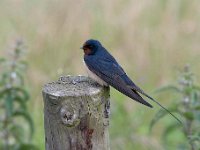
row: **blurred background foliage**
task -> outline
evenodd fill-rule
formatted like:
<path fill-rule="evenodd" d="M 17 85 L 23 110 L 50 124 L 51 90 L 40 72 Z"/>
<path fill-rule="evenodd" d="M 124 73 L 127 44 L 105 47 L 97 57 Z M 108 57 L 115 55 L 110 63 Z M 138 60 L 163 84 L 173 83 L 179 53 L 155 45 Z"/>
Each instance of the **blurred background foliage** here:
<path fill-rule="evenodd" d="M 187 149 L 196 150 L 200 148 L 200 125 L 199 127 L 200 121 L 200 86 L 196 85 L 195 81 L 195 77 L 193 73 L 191 72 L 190 67 L 189 65 L 186 65 L 183 70 L 182 72 L 181 70 L 178 80 L 179 81 L 175 84 L 171 84 L 160 88 L 155 91 L 160 92 L 158 93 L 167 92 L 170 94 L 172 92 L 176 93 L 178 96 L 178 98 L 173 100 L 168 109 L 169 110 L 174 113 L 178 114 L 182 117 L 183 121 L 182 122 L 183 128 L 180 128 L 180 123 L 178 122 L 172 122 L 166 126 L 162 136 L 163 142 L 165 147 L 169 149 L 171 149 L 171 145 L 170 145 L 172 138 L 168 139 L 169 136 L 172 135 L 177 132 L 181 132 L 185 138 L 182 142 L 178 144 L 174 144 L 177 145 L 177 149 L 184 150 L 189 150 Z M 166 110 L 160 109 L 156 114 L 154 118 L 152 119 L 150 127 L 151 132 L 152 128 L 158 121 L 159 120 L 169 114 L 165 111 Z"/>
<path fill-rule="evenodd" d="M 30 142 L 34 132 L 34 126 L 32 118 L 27 108 L 27 102 L 30 98 L 30 95 L 26 87 L 24 82 L 25 76 L 25 71 L 27 67 L 27 63 L 23 60 L 24 46 L 22 40 L 17 40 L 13 46 L 8 52 L 9 55 L 5 58 L 4 57 L 0 58 L 0 63 L 1 67 L 0 74 L 0 140 L 0 150 L 22 150 L 24 149 L 35 150 L 38 148 Z"/>
<path fill-rule="evenodd" d="M 178 73 L 178 68 L 181 68 L 187 63 L 191 64 L 192 69 L 197 78 L 196 82 L 199 83 L 200 53 L 199 47 L 200 31 L 200 0 L 131 0 L 103 0 L 99 1 L 95 0 L 80 1 L 68 0 L 10 0 L 0 0 L 0 55 L 3 56 L 7 52 L 10 42 L 18 37 L 22 37 L 28 47 L 28 53 L 27 58 L 29 65 L 27 83 L 30 87 L 31 95 L 31 100 L 28 107 L 34 119 L 35 125 L 34 143 L 40 147 L 40 149 L 44 149 L 43 108 L 41 89 L 44 84 L 53 80 L 57 80 L 60 75 L 75 74 L 86 74 L 82 62 L 82 52 L 79 48 L 85 40 L 92 38 L 100 40 L 103 44 L 116 58 L 133 80 L 142 88 L 161 103 L 166 106 L 170 105 L 174 99 L 178 96 L 174 93 L 158 95 L 152 92 L 157 88 L 174 82 Z M 110 127 L 111 149 L 120 150 L 128 149 L 147 150 L 160 150 L 164 149 L 163 145 L 160 138 L 167 124 L 171 124 L 175 119 L 168 115 L 156 124 L 156 130 L 153 128 L 151 135 L 148 135 L 149 126 L 152 118 L 160 108 L 155 105 L 154 109 L 149 109 L 133 101 L 114 90 L 111 90 L 111 122 Z M 176 145 L 185 141 L 185 137 L 180 133 L 174 133 L 170 138 L 171 149 L 176 149 Z"/>

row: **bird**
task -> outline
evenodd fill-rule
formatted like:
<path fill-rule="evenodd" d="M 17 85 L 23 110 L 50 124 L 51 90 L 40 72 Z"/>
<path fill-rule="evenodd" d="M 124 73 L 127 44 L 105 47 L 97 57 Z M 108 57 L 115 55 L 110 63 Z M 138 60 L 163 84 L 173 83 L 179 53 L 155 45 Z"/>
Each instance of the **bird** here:
<path fill-rule="evenodd" d="M 84 56 L 84 62 L 89 77 L 91 78 L 101 85 L 106 87 L 111 86 L 123 94 L 136 101 L 148 107 L 153 108 L 153 107 L 150 103 L 143 99 L 142 95 L 148 98 L 153 101 L 166 111 L 171 115 L 179 122 L 182 122 L 166 108 L 163 106 L 153 98 L 147 94 L 138 86 L 132 81 L 123 69 L 116 60 L 103 46 L 98 40 L 90 39 L 85 42 L 81 48 L 82 50 L 83 48 Z"/>

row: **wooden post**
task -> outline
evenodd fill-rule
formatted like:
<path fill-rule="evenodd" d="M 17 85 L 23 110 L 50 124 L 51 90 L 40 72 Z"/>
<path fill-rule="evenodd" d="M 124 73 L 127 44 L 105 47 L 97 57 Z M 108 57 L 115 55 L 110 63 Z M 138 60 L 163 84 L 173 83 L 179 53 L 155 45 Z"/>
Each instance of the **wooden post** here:
<path fill-rule="evenodd" d="M 50 83 L 45 85 L 43 89 L 44 111 L 45 142 L 46 150 L 109 150 L 109 133 L 108 135 L 109 117 L 110 104 L 109 99 L 109 88 L 103 87 L 98 84 L 92 80 L 86 77 L 82 76 L 68 76 L 66 77 L 61 77 L 58 81 Z"/>

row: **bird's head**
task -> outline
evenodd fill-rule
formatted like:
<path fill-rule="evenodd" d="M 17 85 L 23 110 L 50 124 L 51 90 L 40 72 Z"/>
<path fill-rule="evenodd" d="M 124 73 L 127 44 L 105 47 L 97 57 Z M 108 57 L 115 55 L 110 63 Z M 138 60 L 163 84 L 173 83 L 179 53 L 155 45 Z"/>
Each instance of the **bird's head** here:
<path fill-rule="evenodd" d="M 100 47 L 102 46 L 100 42 L 96 40 L 90 39 L 91 40 L 87 40 L 83 45 L 83 46 L 80 48 L 84 50 L 85 55 L 94 55 L 95 53 L 99 48 Z"/>

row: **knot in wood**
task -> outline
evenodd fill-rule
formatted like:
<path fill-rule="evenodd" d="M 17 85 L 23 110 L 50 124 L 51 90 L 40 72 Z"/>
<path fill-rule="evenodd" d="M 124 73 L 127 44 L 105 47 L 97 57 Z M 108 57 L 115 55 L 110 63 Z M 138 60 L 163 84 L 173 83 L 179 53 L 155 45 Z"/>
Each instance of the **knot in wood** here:
<path fill-rule="evenodd" d="M 109 111 L 110 107 L 109 98 L 109 88 L 103 87 L 98 84 L 89 78 L 82 76 L 65 76 L 67 77 L 62 77 L 57 81 L 46 84 L 43 89 L 45 131 L 46 145 L 46 150 L 109 150 L 109 135 L 108 131 L 109 119 Z"/>
<path fill-rule="evenodd" d="M 65 105 L 61 107 L 60 112 L 60 116 L 63 124 L 64 124 L 68 127 L 73 127 L 77 126 L 80 122 L 80 121 L 79 117 L 77 113 L 73 108 L 68 105 Z"/>

